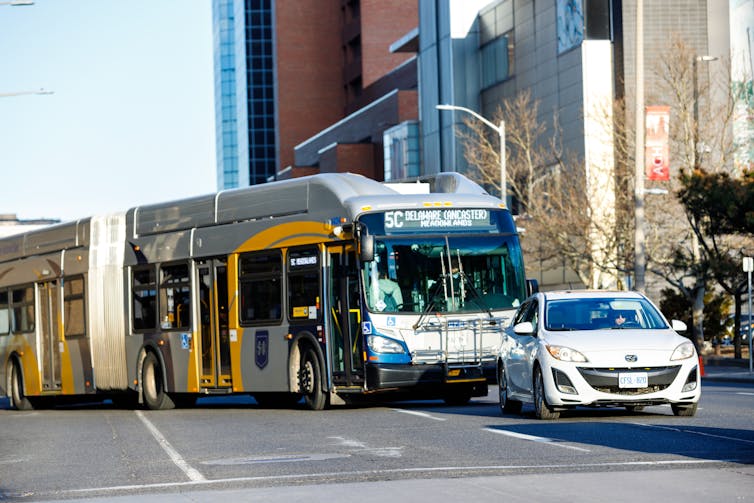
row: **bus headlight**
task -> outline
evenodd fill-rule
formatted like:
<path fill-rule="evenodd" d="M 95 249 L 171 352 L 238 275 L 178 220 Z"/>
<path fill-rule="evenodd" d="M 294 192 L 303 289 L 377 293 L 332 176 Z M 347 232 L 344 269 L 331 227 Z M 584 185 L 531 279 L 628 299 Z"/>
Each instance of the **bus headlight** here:
<path fill-rule="evenodd" d="M 370 335 L 367 339 L 367 343 L 370 350 L 376 353 L 400 354 L 405 352 L 403 346 L 396 341 L 388 338 L 377 335 Z"/>

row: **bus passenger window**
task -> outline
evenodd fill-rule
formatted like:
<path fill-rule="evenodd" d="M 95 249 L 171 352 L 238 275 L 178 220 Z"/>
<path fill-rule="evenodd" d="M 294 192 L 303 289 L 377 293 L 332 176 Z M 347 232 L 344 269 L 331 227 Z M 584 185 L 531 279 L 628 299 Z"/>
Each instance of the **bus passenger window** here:
<path fill-rule="evenodd" d="M 84 281 L 82 277 L 78 277 L 71 279 L 66 279 L 64 283 L 64 305 L 65 337 L 85 336 L 85 317 L 84 294 Z"/>
<path fill-rule="evenodd" d="M 137 269 L 132 270 L 132 279 L 133 291 L 132 306 L 133 326 L 134 330 L 148 330 L 156 328 L 157 311 L 156 310 L 156 275 L 153 267 Z"/>
<path fill-rule="evenodd" d="M 282 260 L 280 252 L 249 253 L 241 255 L 239 262 L 240 303 L 240 320 L 242 324 L 263 323 L 277 323 L 281 322 L 282 290 L 281 286 Z"/>
<path fill-rule="evenodd" d="M 191 301 L 189 267 L 185 264 L 161 266 L 160 270 L 161 274 L 159 307 L 160 311 L 160 326 L 163 330 L 180 329 L 184 330 L 190 328 L 190 307 Z"/>
<path fill-rule="evenodd" d="M 313 320 L 319 317 L 320 292 L 319 253 L 317 247 L 309 247 L 301 249 L 293 249 L 288 252 L 288 316 L 293 321 Z"/>
<path fill-rule="evenodd" d="M 12 290 L 11 299 L 11 332 L 16 333 L 33 332 L 35 327 L 34 322 L 34 299 L 33 290 L 30 286 L 26 288 L 16 289 Z"/>
<path fill-rule="evenodd" d="M 10 328 L 10 313 L 8 305 L 8 291 L 0 291 L 0 335 L 8 335 Z"/>

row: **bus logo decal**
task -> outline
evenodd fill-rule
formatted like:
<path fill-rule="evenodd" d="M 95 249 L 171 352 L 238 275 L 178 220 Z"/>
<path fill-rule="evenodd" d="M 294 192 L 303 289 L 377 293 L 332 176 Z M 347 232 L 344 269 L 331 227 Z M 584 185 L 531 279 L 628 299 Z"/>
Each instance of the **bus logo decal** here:
<path fill-rule="evenodd" d="M 372 325 L 370 321 L 364 321 L 362 324 L 362 332 L 364 335 L 368 335 L 372 334 Z"/>
<path fill-rule="evenodd" d="M 262 369 L 265 368 L 269 360 L 269 333 L 266 331 L 257 331 L 255 334 L 255 362 L 258 368 Z"/>

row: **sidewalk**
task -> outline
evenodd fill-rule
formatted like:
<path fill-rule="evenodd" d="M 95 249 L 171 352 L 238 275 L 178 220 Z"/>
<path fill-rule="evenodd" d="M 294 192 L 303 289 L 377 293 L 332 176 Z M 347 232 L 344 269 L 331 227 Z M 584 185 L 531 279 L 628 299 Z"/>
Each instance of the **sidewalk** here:
<path fill-rule="evenodd" d="M 729 357 L 711 356 L 703 356 L 703 366 L 702 381 L 722 381 L 744 383 L 754 383 L 754 373 L 749 372 L 749 359 L 738 359 Z"/>

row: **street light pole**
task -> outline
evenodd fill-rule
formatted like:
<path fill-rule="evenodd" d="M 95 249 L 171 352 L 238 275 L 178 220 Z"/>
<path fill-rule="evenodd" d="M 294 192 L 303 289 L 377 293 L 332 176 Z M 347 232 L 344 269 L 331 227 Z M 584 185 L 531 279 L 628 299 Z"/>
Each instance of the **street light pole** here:
<path fill-rule="evenodd" d="M 636 127 L 635 150 L 635 177 L 634 184 L 635 192 L 634 196 L 635 204 L 634 281 L 634 289 L 641 292 L 645 291 L 645 279 L 646 263 L 645 240 L 644 187 L 644 84 L 643 4 L 643 0 L 637 0 L 636 7 L 636 52 L 635 59 L 636 63 L 635 76 L 636 91 L 635 116 Z"/>
<path fill-rule="evenodd" d="M 694 158 L 693 168 L 695 169 L 701 166 L 700 138 L 699 111 L 698 66 L 698 62 L 708 62 L 717 60 L 718 58 L 714 56 L 704 55 L 700 56 L 696 56 L 693 60 L 693 117 L 694 121 L 693 128 L 693 139 L 694 143 L 693 148 L 693 160 Z"/>
<path fill-rule="evenodd" d="M 454 105 L 444 104 L 438 104 L 435 109 L 441 110 L 458 111 L 467 112 L 498 133 L 500 142 L 500 172 L 501 194 L 501 198 L 507 207 L 507 178 L 506 155 L 506 140 L 505 121 L 501 120 L 498 127 L 492 122 L 469 108 Z"/>

